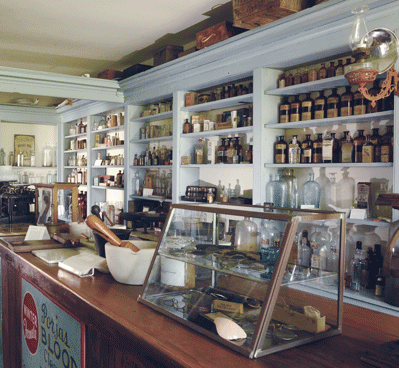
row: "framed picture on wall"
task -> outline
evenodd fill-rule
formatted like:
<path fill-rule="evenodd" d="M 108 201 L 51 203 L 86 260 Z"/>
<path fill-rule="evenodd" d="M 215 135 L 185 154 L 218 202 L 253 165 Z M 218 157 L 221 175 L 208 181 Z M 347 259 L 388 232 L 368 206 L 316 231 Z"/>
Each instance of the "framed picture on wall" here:
<path fill-rule="evenodd" d="M 22 153 L 23 157 L 23 161 L 21 162 L 20 166 L 31 166 L 31 153 L 35 151 L 35 136 L 33 135 L 25 135 L 15 134 L 14 137 L 14 154 L 15 160 L 17 163 L 18 154 Z"/>

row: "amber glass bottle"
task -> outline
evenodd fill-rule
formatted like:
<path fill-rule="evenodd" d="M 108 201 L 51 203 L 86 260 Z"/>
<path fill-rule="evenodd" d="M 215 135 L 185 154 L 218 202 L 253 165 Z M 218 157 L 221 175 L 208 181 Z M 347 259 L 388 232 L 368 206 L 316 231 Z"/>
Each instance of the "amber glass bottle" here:
<path fill-rule="evenodd" d="M 339 139 L 339 161 L 337 162 L 342 162 L 342 145 L 347 141 L 347 137 L 349 133 L 349 131 L 345 131 L 343 132 L 344 136 Z"/>
<path fill-rule="evenodd" d="M 319 80 L 327 78 L 327 68 L 325 67 L 325 63 L 321 63 L 321 66 L 319 70 L 318 71 L 317 77 L 318 79 Z"/>
<path fill-rule="evenodd" d="M 380 101 L 376 101 L 375 104 L 375 106 L 372 106 L 372 101 L 368 100 L 367 101 L 367 105 L 366 112 L 369 113 L 375 113 L 379 111 Z M 373 83 L 373 87 L 369 89 L 369 94 L 372 96 L 376 96 L 379 92 L 380 91 L 379 84 L 379 80 L 375 80 Z"/>
<path fill-rule="evenodd" d="M 393 160 L 393 127 L 392 125 L 388 125 L 387 127 L 386 125 L 386 132 L 381 138 L 381 162 L 392 162 Z"/>
<path fill-rule="evenodd" d="M 294 85 L 297 85 L 302 83 L 301 73 L 302 73 L 301 69 L 297 69 L 295 74 L 294 75 Z"/>
<path fill-rule="evenodd" d="M 320 91 L 318 96 L 314 101 L 314 119 L 322 119 L 326 118 L 327 114 L 327 99 L 324 95 L 324 91 Z"/>
<path fill-rule="evenodd" d="M 313 143 L 313 163 L 322 163 L 323 157 L 322 158 L 323 144 L 323 135 L 322 133 L 318 133 L 318 137 L 317 138 Z"/>
<path fill-rule="evenodd" d="M 302 71 L 301 78 L 301 82 L 303 83 L 307 83 L 309 81 L 308 78 L 308 69 L 309 69 L 308 67 L 304 67 Z"/>
<path fill-rule="evenodd" d="M 299 96 L 295 96 L 293 101 L 291 102 L 290 107 L 290 122 L 296 122 L 300 121 L 300 115 L 301 103 L 299 99 Z"/>
<path fill-rule="evenodd" d="M 371 141 L 370 138 L 370 134 L 367 134 L 366 137 L 366 141 L 363 145 L 362 150 L 362 162 L 365 163 L 369 163 L 374 162 L 374 146 Z"/>
<path fill-rule="evenodd" d="M 340 116 L 349 116 L 353 115 L 353 94 L 351 91 L 351 86 L 346 86 L 346 91 L 341 95 L 340 102 Z"/>
<path fill-rule="evenodd" d="M 373 133 L 370 138 L 371 141 L 374 146 L 374 162 L 380 162 L 381 160 L 381 137 L 379 134 L 379 128 L 374 128 L 372 129 Z"/>
<path fill-rule="evenodd" d="M 274 149 L 274 162 L 277 164 L 283 164 L 288 162 L 288 145 L 284 138 L 286 137 L 282 136 L 279 136 L 277 141 L 275 142 Z"/>
<path fill-rule="evenodd" d="M 308 82 L 316 81 L 317 79 L 317 70 L 316 70 L 314 65 L 313 65 L 309 68 L 308 75 Z"/>
<path fill-rule="evenodd" d="M 332 89 L 332 93 L 327 99 L 327 118 L 334 118 L 339 116 L 340 97 L 337 92 L 337 91 L 336 87 Z"/>
<path fill-rule="evenodd" d="M 291 70 L 286 77 L 285 84 L 287 86 L 295 85 L 294 84 L 294 78 Z"/>
<path fill-rule="evenodd" d="M 367 103 L 367 101 L 358 90 L 354 94 L 354 115 L 361 115 L 366 113 Z"/>
<path fill-rule="evenodd" d="M 218 146 L 217 153 L 217 163 L 221 164 L 228 160 L 227 159 L 226 153 L 227 147 L 225 146 L 225 142 L 226 138 L 221 138 L 221 145 Z"/>
<path fill-rule="evenodd" d="M 330 78 L 335 76 L 336 67 L 335 66 L 335 62 L 331 61 L 333 62 L 330 62 L 330 66 L 327 69 L 327 78 Z"/>
<path fill-rule="evenodd" d="M 281 88 L 285 87 L 286 78 L 285 77 L 285 73 L 284 73 L 280 74 L 280 75 L 278 79 L 278 87 Z"/>
<path fill-rule="evenodd" d="M 341 59 L 338 60 L 338 65 L 336 67 L 335 72 L 335 76 L 345 75 L 344 74 L 344 69 L 343 60 Z"/>
<path fill-rule="evenodd" d="M 358 136 L 354 138 L 353 142 L 354 146 L 354 161 L 355 163 L 359 163 L 363 162 L 362 155 L 362 151 L 364 143 L 365 143 L 366 139 L 364 135 L 364 130 L 358 130 Z"/>
<path fill-rule="evenodd" d="M 339 161 L 339 154 L 340 150 L 339 141 L 336 137 L 336 133 L 332 132 L 331 131 L 331 135 L 333 142 L 333 163 L 338 163 Z"/>
<path fill-rule="evenodd" d="M 313 118 L 313 100 L 310 96 L 310 93 L 306 93 L 306 97 L 301 103 L 301 121 L 312 120 Z"/>
<path fill-rule="evenodd" d="M 183 127 L 183 133 L 191 133 L 191 125 L 188 119 L 185 119 L 185 121 Z"/>
<path fill-rule="evenodd" d="M 279 122 L 282 123 L 288 123 L 290 120 L 290 104 L 288 100 L 288 97 L 285 96 L 279 107 Z"/>
<path fill-rule="evenodd" d="M 302 143 L 302 157 L 301 162 L 304 163 L 312 163 L 312 162 L 313 142 L 310 137 L 312 136 L 310 134 L 306 134 L 306 138 Z"/>

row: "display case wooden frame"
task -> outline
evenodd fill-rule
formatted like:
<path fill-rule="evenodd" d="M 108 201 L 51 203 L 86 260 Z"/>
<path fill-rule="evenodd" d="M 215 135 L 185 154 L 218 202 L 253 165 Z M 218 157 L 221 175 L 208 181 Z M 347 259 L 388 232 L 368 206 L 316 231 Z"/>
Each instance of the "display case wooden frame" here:
<path fill-rule="evenodd" d="M 72 214 L 71 221 L 62 221 L 65 222 L 74 222 L 78 221 L 79 217 L 78 196 L 78 192 L 79 184 L 65 183 L 56 183 L 54 184 L 34 184 L 35 188 L 35 218 L 37 224 L 42 224 L 48 222 L 49 217 L 51 214 L 51 205 L 54 204 L 54 223 L 58 223 L 60 219 L 58 197 L 58 193 L 63 190 L 71 190 L 71 200 L 70 207 L 71 205 Z M 49 195 L 49 202 L 46 201 L 44 210 L 42 211 L 41 203 L 43 197 L 44 201 L 44 192 L 47 192 Z"/>
<path fill-rule="evenodd" d="M 273 209 L 267 213 L 262 206 L 193 205 L 172 204 L 161 238 L 140 296 L 139 301 L 250 358 L 255 358 L 303 344 L 340 334 L 342 329 L 345 239 L 346 227 L 345 214 L 336 212 L 286 209 Z M 283 228 L 281 242 L 276 258 L 270 263 L 266 262 L 261 252 L 251 252 L 248 258 L 249 269 L 243 271 L 237 266 L 229 267 L 218 259 L 221 251 L 219 239 L 221 219 L 243 220 L 248 217 L 260 225 L 263 220 L 273 221 Z M 322 267 L 313 268 L 309 278 L 301 279 L 298 272 L 300 264 L 292 261 L 293 244 L 298 231 L 302 233 L 304 226 L 314 227 L 321 226 L 329 226 L 338 229 L 339 236 L 334 239 L 340 248 L 337 252 L 339 265 L 335 272 Z M 212 321 L 207 319 L 208 315 L 217 312 L 214 303 L 217 293 L 244 306 L 244 315 L 240 306 L 239 313 L 232 316 L 222 309 L 222 313 L 227 314 L 244 328 L 248 328 L 247 337 L 244 341 L 230 341 L 219 336 Z M 180 285 L 172 284 L 166 285 L 163 275 L 168 272 L 164 269 L 165 262 L 176 263 L 173 273 L 183 269 L 195 268 L 194 279 Z M 199 235 L 198 240 L 187 240 L 192 234 L 183 232 L 176 237 L 179 228 L 176 224 L 177 219 L 184 222 L 186 218 L 208 219 L 198 223 Z M 297 331 L 291 341 L 274 341 L 276 331 L 271 329 L 282 328 L 289 324 L 294 324 Z M 214 299 L 209 301 L 210 312 L 200 308 L 191 302 L 193 293 L 203 294 L 204 301 L 211 295 Z M 304 307 L 309 305 L 321 311 L 319 316 L 311 319 L 306 313 L 301 314 L 291 307 Z M 210 245 L 219 247 L 214 253 L 202 255 L 197 245 Z M 170 245 L 172 239 L 185 240 L 185 246 L 181 248 Z M 259 302 L 257 311 L 246 304 L 250 299 Z M 253 266 L 263 262 L 264 269 L 257 272 Z M 168 305 L 171 300 L 176 304 L 174 308 Z M 202 229 L 207 229 L 206 241 Z M 229 251 L 236 252 L 232 244 Z M 208 275 L 201 279 L 198 274 Z M 244 327 L 249 320 L 252 325 Z"/>

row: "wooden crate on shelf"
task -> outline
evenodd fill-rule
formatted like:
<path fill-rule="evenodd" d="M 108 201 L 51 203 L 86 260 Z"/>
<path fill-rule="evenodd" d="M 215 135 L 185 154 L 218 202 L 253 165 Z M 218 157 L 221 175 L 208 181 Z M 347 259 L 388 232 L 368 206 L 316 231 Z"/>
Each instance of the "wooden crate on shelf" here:
<path fill-rule="evenodd" d="M 197 48 L 200 49 L 207 47 L 219 42 L 227 39 L 242 32 L 246 31 L 246 29 L 239 28 L 234 26 L 231 22 L 224 21 L 208 28 L 197 33 L 196 34 L 196 38 Z"/>
<path fill-rule="evenodd" d="M 233 6 L 234 26 L 250 29 L 263 25 L 295 13 L 304 9 L 307 7 L 308 0 L 232 0 Z"/>

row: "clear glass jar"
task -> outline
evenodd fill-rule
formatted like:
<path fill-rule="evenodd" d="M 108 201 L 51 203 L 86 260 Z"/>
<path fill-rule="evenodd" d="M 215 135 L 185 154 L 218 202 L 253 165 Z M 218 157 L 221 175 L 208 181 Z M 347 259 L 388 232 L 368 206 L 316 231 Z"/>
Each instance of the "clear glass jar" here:
<path fill-rule="evenodd" d="M 1 148 L 0 153 L 0 166 L 5 166 L 6 164 L 6 154 L 3 148 Z"/>
<path fill-rule="evenodd" d="M 51 146 L 47 145 L 46 144 L 43 148 L 42 157 L 42 163 L 43 167 L 51 167 L 53 162 L 53 150 Z"/>
<path fill-rule="evenodd" d="M 258 231 L 257 226 L 255 222 L 251 221 L 249 217 L 245 217 L 244 219 L 240 221 L 236 224 L 235 237 L 235 246 L 237 250 L 242 251 L 250 251 L 254 252 L 258 251 L 257 236 Z"/>
<path fill-rule="evenodd" d="M 287 207 L 287 197 L 288 187 L 285 181 L 282 180 L 280 174 L 276 174 L 274 181 L 270 180 L 266 186 L 266 200 L 268 203 L 272 203 L 274 207 L 279 208 L 283 208 Z"/>
<path fill-rule="evenodd" d="M 321 188 L 319 184 L 314 180 L 314 173 L 309 173 L 309 177 L 308 181 L 303 184 L 302 191 L 302 205 L 309 206 L 314 206 L 315 210 L 320 208 Z"/>
<path fill-rule="evenodd" d="M 293 169 L 284 169 L 282 173 L 281 178 L 287 185 L 287 207 L 291 208 L 295 208 L 296 204 L 296 199 L 294 185 L 294 180 L 295 178 Z"/>
<path fill-rule="evenodd" d="M 141 195 L 142 187 L 142 180 L 139 175 L 139 174 L 137 170 L 133 178 L 133 195 Z"/>

